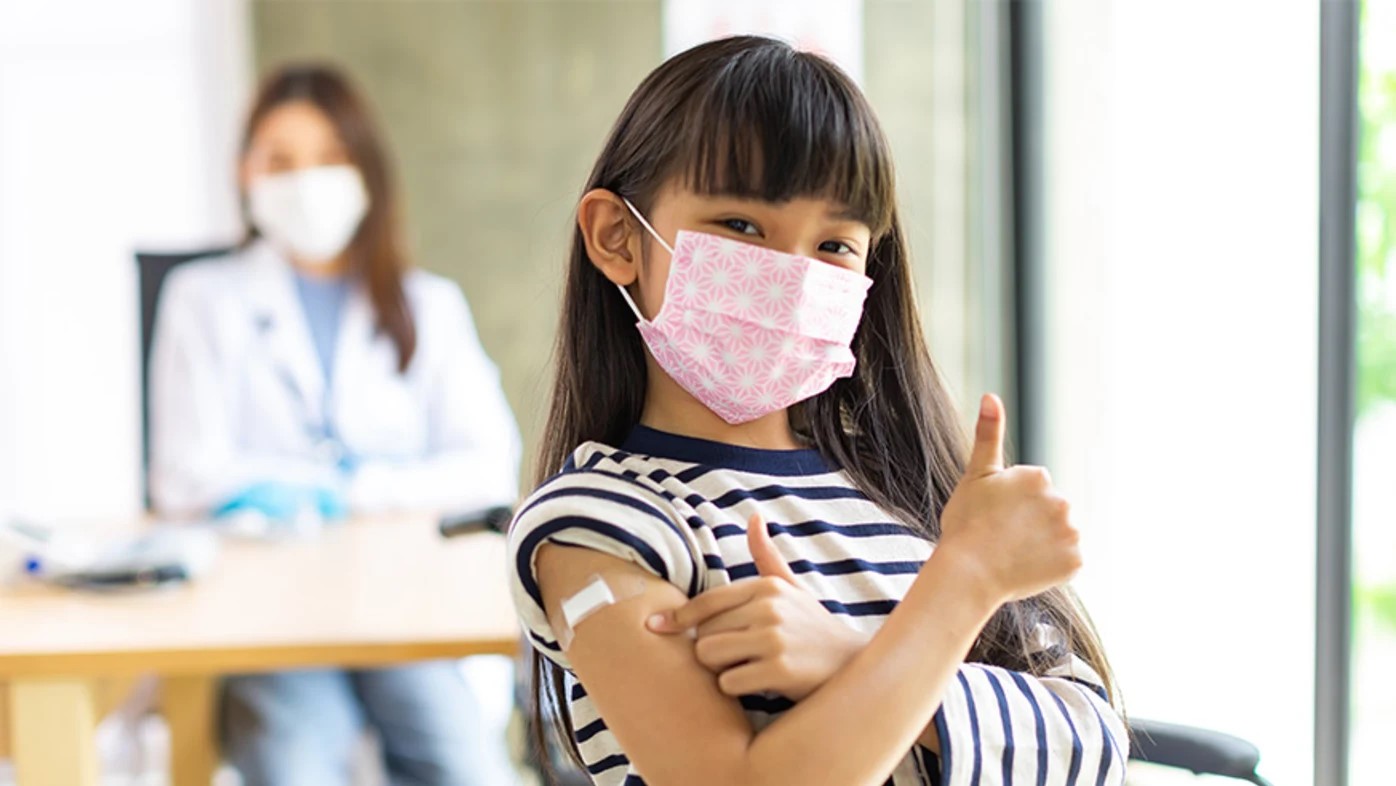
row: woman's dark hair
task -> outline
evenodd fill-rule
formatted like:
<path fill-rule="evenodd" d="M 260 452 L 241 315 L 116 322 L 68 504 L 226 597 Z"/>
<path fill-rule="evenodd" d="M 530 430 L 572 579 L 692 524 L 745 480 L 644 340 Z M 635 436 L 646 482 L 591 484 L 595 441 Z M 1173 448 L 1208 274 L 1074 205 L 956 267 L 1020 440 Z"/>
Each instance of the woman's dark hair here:
<path fill-rule="evenodd" d="M 856 373 L 789 411 L 796 432 L 846 471 L 867 496 L 933 542 L 940 537 L 939 519 L 964 470 L 970 444 L 929 356 L 914 298 L 905 237 L 895 208 L 895 183 L 890 148 L 863 94 L 841 70 L 825 59 L 767 38 L 744 36 L 713 41 L 683 52 L 659 66 L 636 89 L 612 129 L 584 190 L 607 189 L 629 199 L 645 214 L 659 189 L 672 180 L 696 192 L 781 202 L 806 195 L 840 201 L 873 230 L 866 274 L 872 279 L 861 323 L 852 345 L 857 361 Z M 574 448 L 587 440 L 619 445 L 640 420 L 646 387 L 645 350 L 623 297 L 589 260 L 579 227 L 572 240 L 555 349 L 556 367 L 550 411 L 536 468 L 539 484 L 561 469 Z M 1088 617 L 1070 590 L 1058 589 L 1002 607 L 985 627 L 969 653 L 969 660 L 1037 674 L 1058 663 L 1067 647 L 1103 675 L 1110 697 L 1115 693 L 1109 665 Z M 578 760 L 560 668 L 533 652 L 534 719 L 544 751 L 549 718 L 558 719 L 571 756 Z M 1039 643 L 1038 626 L 1046 624 L 1064 633 L 1064 642 L 1045 651 Z"/>
<path fill-rule="evenodd" d="M 268 74 L 261 83 L 248 116 L 242 140 L 242 151 L 245 155 L 261 122 L 274 110 L 286 104 L 304 102 L 313 105 L 328 118 L 348 152 L 350 161 L 361 173 L 369 199 L 368 211 L 346 250 L 350 269 L 363 277 L 379 328 L 393 340 L 398 352 L 398 371 L 405 371 L 414 356 L 417 340 L 416 329 L 403 286 L 403 275 L 410 265 L 403 247 L 392 166 L 365 100 L 346 74 L 333 66 L 315 63 L 286 65 Z M 246 243 L 258 236 L 255 226 L 247 219 Z"/>

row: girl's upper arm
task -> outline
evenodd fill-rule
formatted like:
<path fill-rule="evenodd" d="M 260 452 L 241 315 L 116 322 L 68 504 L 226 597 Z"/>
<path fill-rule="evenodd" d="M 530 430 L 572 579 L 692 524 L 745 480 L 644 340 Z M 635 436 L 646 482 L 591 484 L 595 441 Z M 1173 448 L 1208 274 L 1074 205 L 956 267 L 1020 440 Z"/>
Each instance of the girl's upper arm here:
<path fill-rule="evenodd" d="M 738 784 L 745 782 L 746 753 L 754 732 L 738 703 L 720 692 L 715 677 L 697 661 L 689 636 L 649 633 L 644 622 L 650 614 L 678 607 L 688 600 L 680 589 L 631 563 L 590 549 L 544 544 L 537 553 L 537 575 L 548 618 L 556 631 L 564 628 L 561 604 L 600 575 L 613 585 L 639 586 L 639 593 L 593 613 L 577 626 L 566 654 L 604 721 L 638 772 L 653 786 L 706 786 L 713 783 Z"/>

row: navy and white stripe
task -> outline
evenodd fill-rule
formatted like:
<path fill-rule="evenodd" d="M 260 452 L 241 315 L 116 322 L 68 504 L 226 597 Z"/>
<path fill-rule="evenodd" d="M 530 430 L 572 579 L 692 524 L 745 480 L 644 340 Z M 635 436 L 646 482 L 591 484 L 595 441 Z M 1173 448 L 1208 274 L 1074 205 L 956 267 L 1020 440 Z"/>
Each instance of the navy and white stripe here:
<path fill-rule="evenodd" d="M 570 703 L 577 742 L 597 786 L 635 786 L 643 783 L 575 678 L 547 620 L 535 576 L 536 550 L 544 541 L 587 547 L 631 562 L 693 595 L 756 574 L 745 538 L 747 518 L 758 512 L 769 523 L 775 543 L 805 588 L 853 628 L 875 632 L 905 594 L 933 547 L 924 538 L 894 519 L 855 488 L 847 476 L 812 450 L 777 451 L 752 449 L 672 435 L 638 426 L 620 448 L 589 442 L 576 450 L 564 471 L 543 484 L 521 506 L 510 533 L 512 591 L 521 621 L 538 651 L 569 671 Z M 943 750 L 938 757 L 920 748 L 909 753 L 888 782 L 892 786 L 951 784 L 1122 784 L 1127 743 L 1119 717 L 1100 694 L 1100 679 L 1082 662 L 1074 658 L 1047 676 L 1038 677 L 975 664 L 963 665 L 935 718 Z M 764 727 L 793 705 L 783 698 L 747 696 L 740 701 L 755 729 Z"/>

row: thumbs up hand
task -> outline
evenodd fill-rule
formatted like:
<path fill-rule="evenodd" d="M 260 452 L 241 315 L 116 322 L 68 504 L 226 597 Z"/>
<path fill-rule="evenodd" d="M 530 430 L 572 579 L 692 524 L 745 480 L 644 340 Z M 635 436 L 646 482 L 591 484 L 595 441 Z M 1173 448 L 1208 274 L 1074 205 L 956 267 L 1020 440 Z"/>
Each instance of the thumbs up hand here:
<path fill-rule="evenodd" d="M 799 582 L 791 568 L 780 553 L 772 539 L 766 524 L 759 514 L 753 514 L 748 523 L 747 534 L 748 547 L 752 554 L 754 562 L 761 577 L 783 580 L 793 586 L 799 587 Z"/>
<path fill-rule="evenodd" d="M 813 595 L 801 587 L 793 569 L 784 559 L 759 514 L 748 520 L 747 539 L 758 576 L 708 590 L 678 609 L 651 619 L 647 626 L 656 633 L 676 633 L 696 628 L 695 657 L 718 678 L 720 690 L 731 697 L 770 691 L 798 701 L 822 685 L 865 645 L 869 637 L 849 626 L 825 609 Z"/>
<path fill-rule="evenodd" d="M 1080 569 L 1079 533 L 1071 521 L 1069 503 L 1057 493 L 1045 468 L 1029 466 L 1004 467 L 1003 446 L 1006 419 L 1001 401 L 992 394 L 983 397 L 972 452 L 963 477 L 942 513 L 938 552 L 952 553 L 977 569 L 973 573 L 981 578 L 979 589 L 998 604 L 1029 597 L 1068 581 Z"/>

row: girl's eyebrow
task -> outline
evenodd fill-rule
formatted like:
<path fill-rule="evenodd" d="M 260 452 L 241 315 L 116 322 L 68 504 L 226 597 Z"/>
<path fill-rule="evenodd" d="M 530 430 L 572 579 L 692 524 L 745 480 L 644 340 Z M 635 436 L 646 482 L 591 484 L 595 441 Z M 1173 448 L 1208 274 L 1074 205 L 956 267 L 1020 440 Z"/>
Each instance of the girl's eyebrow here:
<path fill-rule="evenodd" d="M 864 218 L 854 209 L 846 205 L 842 205 L 836 208 L 831 208 L 826 211 L 826 216 L 830 218 L 842 221 L 849 221 L 853 222 L 864 223 Z"/>
<path fill-rule="evenodd" d="M 714 200 L 720 200 L 720 204 L 712 205 L 713 209 L 724 210 L 753 208 L 758 209 L 772 204 L 762 199 L 735 195 L 714 195 Z M 857 223 L 867 225 L 866 217 L 854 208 L 843 203 L 831 203 L 824 211 L 825 218 L 832 221 Z M 722 204 L 728 202 L 736 204 Z"/>

